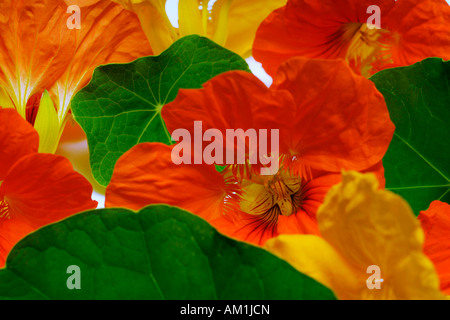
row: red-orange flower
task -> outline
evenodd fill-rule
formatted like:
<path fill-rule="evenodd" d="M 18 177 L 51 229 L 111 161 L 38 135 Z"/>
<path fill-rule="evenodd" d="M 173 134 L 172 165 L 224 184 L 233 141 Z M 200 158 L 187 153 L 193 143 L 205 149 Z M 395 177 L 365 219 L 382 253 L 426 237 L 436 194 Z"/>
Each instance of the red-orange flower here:
<path fill-rule="evenodd" d="M 440 280 L 440 289 L 447 294 L 450 294 L 450 205 L 446 203 L 437 200 L 432 202 L 430 206 L 426 211 L 422 211 L 419 216 L 420 221 L 425 234 L 424 252 L 434 264 Z"/>
<path fill-rule="evenodd" d="M 303 58 L 294 58 L 283 64 L 276 76 L 273 86 L 268 88 L 250 73 L 235 71 L 222 74 L 208 81 L 202 89 L 180 90 L 176 99 L 162 109 L 162 115 L 170 132 L 180 128 L 186 129 L 194 136 L 193 121 L 202 121 L 202 130 L 217 129 L 225 135 L 226 129 L 279 129 L 280 170 L 274 175 L 262 175 L 249 164 L 230 165 L 219 174 L 213 165 L 201 164 L 174 164 L 171 159 L 172 147 L 155 143 L 138 144 L 119 159 L 106 193 L 106 206 L 125 206 L 136 210 L 148 204 L 165 203 L 186 209 L 206 219 L 220 231 L 228 235 L 256 243 L 264 243 L 268 238 L 283 233 L 318 233 L 315 214 L 329 188 L 340 180 L 340 170 L 375 171 L 384 186 L 382 158 L 395 131 L 384 100 L 371 81 L 355 74 L 344 62 L 325 60 L 310 60 Z"/>
<path fill-rule="evenodd" d="M 22 117 L 34 123 L 39 110 L 52 116 L 43 116 L 35 127 L 40 136 L 40 151 L 54 153 L 66 121 L 72 96 L 88 83 L 95 68 L 101 64 L 129 62 L 137 58 L 153 54 L 152 50 L 140 25 L 138 17 L 117 4 L 107 0 L 92 1 L 82 0 L 29 0 L 25 1 L 9 0 L 2 0 L 0 10 L 0 105 L 5 108 L 14 107 Z M 81 5 L 80 29 L 69 29 L 66 22 L 72 15 L 66 11 L 70 5 Z M 46 89 L 49 93 L 45 110 L 41 110 L 39 103 L 42 94 Z M 46 141 L 46 137 L 52 137 L 51 141 Z"/>
<path fill-rule="evenodd" d="M 13 109 L 0 109 L 0 268 L 4 266 L 7 255 L 15 244 L 26 235 L 47 224 L 55 222 L 78 212 L 95 208 L 98 202 L 91 200 L 92 187 L 82 176 L 74 171 L 69 161 L 62 157 L 50 154 L 37 153 L 39 140 L 38 134 L 31 125 L 27 122 Z"/>
<path fill-rule="evenodd" d="M 262 62 L 264 68 L 270 75 L 274 75 L 281 62 L 293 56 L 303 56 L 311 58 L 343 59 L 352 66 L 354 70 L 366 77 L 385 68 L 410 65 L 429 57 L 439 57 L 450 60 L 450 8 L 445 0 L 355 0 L 289 0 L 286 6 L 276 10 L 268 16 L 258 29 L 253 48 L 253 54 L 256 60 Z M 380 29 L 373 28 L 372 11 L 367 9 L 374 4 L 380 8 Z"/>

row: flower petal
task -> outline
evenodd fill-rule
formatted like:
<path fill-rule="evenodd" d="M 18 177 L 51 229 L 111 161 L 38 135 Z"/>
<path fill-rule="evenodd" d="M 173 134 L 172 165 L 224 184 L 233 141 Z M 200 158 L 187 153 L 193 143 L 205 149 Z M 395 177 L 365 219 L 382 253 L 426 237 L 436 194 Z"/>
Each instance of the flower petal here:
<path fill-rule="evenodd" d="M 79 212 L 94 208 L 98 205 L 96 201 L 91 200 L 92 188 L 85 178 L 75 171 L 68 160 L 60 156 L 49 154 L 33 154 L 20 158 L 8 172 L 0 188 L 0 198 L 4 198 L 8 204 L 10 216 L 26 222 L 35 229 L 44 225 L 58 221 Z"/>
<path fill-rule="evenodd" d="M 39 135 L 39 153 L 54 153 L 58 144 L 59 135 L 55 133 L 59 132 L 60 125 L 55 108 L 49 94 L 46 90 L 42 95 L 34 124 L 34 128 L 35 128 Z"/>
<path fill-rule="evenodd" d="M 171 157 L 172 147 L 159 143 L 143 143 L 134 147 L 122 156 L 116 164 L 111 181 L 106 190 L 105 207 L 125 207 L 136 210 L 151 204 L 158 204 L 163 203 L 179 207 L 196 214 L 206 219 L 214 219 L 222 216 L 223 208 L 223 200 L 226 195 L 226 185 L 222 175 L 215 170 L 214 166 L 183 164 L 177 165 L 172 162 Z"/>
<path fill-rule="evenodd" d="M 172 43 L 176 41 L 179 37 L 175 29 L 168 18 L 165 9 L 165 0 L 111 0 L 113 1 L 122 4 L 126 9 L 134 12 L 138 16 L 143 29 L 152 47 L 154 54 L 158 55 L 168 48 Z"/>
<path fill-rule="evenodd" d="M 247 0 L 218 0 L 214 5 L 212 11 L 212 23 L 215 34 L 224 33 L 225 37 L 221 37 L 217 36 L 217 38 L 226 40 L 223 44 L 219 41 L 218 43 L 247 59 L 252 53 L 252 45 L 255 38 L 257 28 L 264 19 L 274 10 L 286 4 L 286 0 L 265 0 L 261 1 Z M 228 11 L 224 15 L 223 11 Z M 225 29 L 224 32 L 220 30 Z"/>
<path fill-rule="evenodd" d="M 431 260 L 434 264 L 440 279 L 440 287 L 446 294 L 450 294 L 450 204 L 439 201 L 433 201 L 427 210 L 421 212 L 418 218 L 424 230 L 425 235 L 424 252 Z"/>
<path fill-rule="evenodd" d="M 450 18 L 450 7 L 445 1 L 428 0 L 424 1 L 412 0 L 395 1 L 391 0 L 327 0 L 323 1 L 305 0 L 290 0 L 286 6 L 275 11 L 262 23 L 257 32 L 253 48 L 253 54 L 256 60 L 261 62 L 268 73 L 273 76 L 281 63 L 291 57 L 300 56 L 311 58 L 336 59 L 345 59 L 356 71 L 366 76 L 387 68 L 409 65 L 429 57 L 439 57 L 450 60 L 450 28 L 447 22 Z M 380 8 L 381 30 L 373 30 L 366 27 L 372 14 L 366 10 L 374 4 Z"/>
<path fill-rule="evenodd" d="M 387 1 L 373 0 L 327 0 L 323 1 L 307 0 L 289 0 L 286 6 L 274 11 L 258 28 L 253 48 L 253 54 L 256 60 L 262 62 L 267 73 L 273 76 L 282 62 L 294 56 L 302 56 L 310 58 L 337 59 L 345 59 L 350 42 L 345 42 L 346 36 L 342 27 L 346 23 L 360 23 L 366 22 L 369 16 L 366 12 L 369 5 L 378 5 L 384 17 L 395 2 L 392 0 Z"/>
<path fill-rule="evenodd" d="M 396 67 L 410 65 L 423 60 L 429 57 L 439 57 L 449 61 L 450 57 L 450 27 L 448 21 L 450 21 L 450 5 L 444 1 L 438 0 L 428 0 L 424 1 L 412 0 L 397 1 L 393 8 L 385 18 L 387 29 L 400 37 L 399 43 L 390 50 L 392 57 L 393 63 L 384 67 Z"/>
<path fill-rule="evenodd" d="M 330 188 L 340 182 L 341 182 L 341 174 L 318 174 L 314 173 L 312 179 L 302 184 L 302 197 L 300 209 L 297 213 L 287 217 L 280 215 L 278 218 L 278 234 L 313 234 L 320 235 L 316 217 L 317 211 Z"/>
<path fill-rule="evenodd" d="M 8 171 L 18 160 L 24 156 L 38 151 L 39 141 L 39 136 L 32 126 L 19 115 L 15 109 L 0 109 L 0 181 L 3 180 Z"/>
<path fill-rule="evenodd" d="M 372 290 L 373 296 L 365 291 L 358 293 L 363 298 L 414 299 L 439 299 L 444 297 L 439 290 L 439 280 L 432 264 L 422 251 L 424 236 L 419 223 L 415 218 L 409 205 L 399 196 L 387 190 L 379 190 L 377 181 L 374 175 L 354 172 L 343 172 L 343 182 L 331 188 L 317 214 L 317 219 L 322 237 L 331 244 L 350 265 L 365 273 L 367 266 L 376 265 L 380 267 L 384 282 L 381 290 Z M 365 283 L 361 283 L 361 288 L 365 288 Z"/>
<path fill-rule="evenodd" d="M 33 0 L 27 1 L 3 0 L 4 9 L 0 11 L 0 62 L 0 83 L 9 95 L 20 114 L 25 118 L 25 109 L 29 97 L 43 89 L 50 88 L 61 75 L 69 64 L 76 45 L 75 33 L 67 28 L 66 21 L 69 17 L 66 12 L 67 8 L 62 1 L 54 0 Z"/>
<path fill-rule="evenodd" d="M 6 259 L 9 253 L 14 246 L 23 238 L 27 235 L 35 230 L 30 224 L 22 220 L 17 218 L 3 219 L 0 218 L 0 269 L 5 266 Z"/>
<path fill-rule="evenodd" d="M 283 63 L 276 75 L 272 87 L 277 91 L 285 90 L 289 91 L 296 103 L 295 116 L 285 117 L 286 123 L 282 126 L 288 129 L 291 134 L 289 150 L 291 155 L 296 155 L 303 164 L 319 170 L 325 170 L 331 172 L 339 172 L 343 169 L 360 171 L 371 167 L 380 162 L 386 152 L 393 135 L 395 128 L 391 121 L 387 107 L 383 97 L 372 82 L 354 73 L 343 61 L 323 60 L 312 60 L 304 58 L 293 58 Z"/>
<path fill-rule="evenodd" d="M 351 294 L 357 291 L 361 283 L 366 283 L 359 270 L 354 269 L 328 242 L 316 235 L 282 235 L 275 238 L 268 240 L 264 246 L 268 251 L 285 260 L 298 270 L 326 286 L 334 291 L 340 299 L 349 299 L 356 298 L 356 296 L 350 295 L 343 296 L 343 292 Z"/>
<path fill-rule="evenodd" d="M 195 133 L 194 126 L 194 121 L 202 121 L 202 133 L 209 129 L 218 129 L 223 136 L 224 156 L 227 145 L 226 138 L 226 129 L 233 129 L 253 130 L 267 129 L 267 141 L 271 141 L 271 129 L 280 129 L 280 152 L 287 143 L 289 137 L 284 124 L 292 118 L 294 107 L 292 98 L 288 92 L 268 89 L 260 80 L 250 73 L 241 71 L 230 71 L 215 77 L 205 83 L 202 89 L 180 89 L 175 100 L 165 106 L 162 110 L 162 116 L 170 133 L 179 128 L 183 128 L 189 131 L 193 138 Z M 239 146 L 235 143 L 234 148 Z M 248 141 L 244 144 L 249 145 Z"/>
<path fill-rule="evenodd" d="M 68 111 L 70 101 L 74 94 L 89 82 L 95 67 L 104 64 L 129 62 L 139 57 L 151 55 L 152 50 L 140 25 L 138 17 L 133 13 L 126 10 L 121 6 L 108 0 L 101 0 L 94 4 L 82 8 L 82 17 L 81 28 L 71 30 L 75 47 L 70 57 L 70 65 L 63 69 L 63 73 L 57 80 L 55 85 L 51 88 L 50 92 L 58 107 L 58 115 L 61 125 Z"/>

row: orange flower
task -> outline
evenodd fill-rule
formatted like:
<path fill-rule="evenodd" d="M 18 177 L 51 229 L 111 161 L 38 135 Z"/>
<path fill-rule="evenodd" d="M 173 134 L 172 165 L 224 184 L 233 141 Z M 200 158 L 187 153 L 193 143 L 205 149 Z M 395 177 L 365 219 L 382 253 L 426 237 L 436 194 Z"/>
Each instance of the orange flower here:
<path fill-rule="evenodd" d="M 136 15 L 126 10 L 119 5 L 106 0 L 97 1 L 91 5 L 86 1 L 66 1 L 67 5 L 63 0 L 30 0 L 24 1 L 2 0 L 0 15 L 0 103 L 1 107 L 14 107 L 22 117 L 33 123 L 40 110 L 39 99 L 46 89 L 50 95 L 46 102 L 45 113 L 50 116 L 41 117 L 36 128 L 41 138 L 48 136 L 56 137 L 52 143 L 40 143 L 40 151 L 53 153 L 64 127 L 71 99 L 75 93 L 88 83 L 95 67 L 102 64 L 128 62 L 142 56 L 150 55 L 152 51 Z M 67 10 L 69 4 L 87 5 L 81 8 L 81 22 L 80 29 L 68 29 L 67 21 L 71 15 Z M 28 113 L 26 108 L 33 108 L 37 110 Z M 27 118 L 27 114 L 33 117 Z"/>
<path fill-rule="evenodd" d="M 283 233 L 318 233 L 315 213 L 329 188 L 340 181 L 340 170 L 345 169 L 377 172 L 380 181 L 384 186 L 382 160 L 394 131 L 383 97 L 369 80 L 355 74 L 343 62 L 294 58 L 282 65 L 272 87 L 268 88 L 250 73 L 235 71 L 222 74 L 208 81 L 202 89 L 180 90 L 176 99 L 162 109 L 162 115 L 170 132 L 182 127 L 194 135 L 193 121 L 202 121 L 203 132 L 213 128 L 220 130 L 224 136 L 227 129 L 279 129 L 280 147 L 280 169 L 276 175 L 260 175 L 257 166 L 246 164 L 229 166 L 219 174 L 213 165 L 201 164 L 174 164 L 171 159 L 172 147 L 155 143 L 138 144 L 119 159 L 106 193 L 106 206 L 125 206 L 136 210 L 148 204 L 165 203 L 183 208 L 205 218 L 220 231 L 234 237 L 261 244 L 271 237 Z"/>
<path fill-rule="evenodd" d="M 275 73 L 281 62 L 293 56 L 303 56 L 311 58 L 344 59 L 356 71 L 367 77 L 386 68 L 410 65 L 429 57 L 439 57 L 450 60 L 450 8 L 445 0 L 329 0 L 322 1 L 310 0 L 289 0 L 286 6 L 272 12 L 259 27 L 253 47 L 253 54 L 256 60 L 260 61 L 267 72 L 271 75 Z M 380 29 L 373 28 L 372 11 L 367 12 L 370 5 L 377 5 L 380 9 Z"/>
<path fill-rule="evenodd" d="M 14 245 L 26 235 L 47 224 L 55 222 L 78 212 L 95 208 L 98 202 L 91 200 L 92 187 L 82 176 L 74 171 L 69 161 L 60 156 L 37 153 L 39 139 L 37 133 L 30 124 L 20 117 L 14 109 L 0 109 L 0 263 L 0 268 L 4 266 L 8 254 Z"/>
<path fill-rule="evenodd" d="M 440 289 L 448 295 L 450 292 L 450 205 L 446 203 L 437 200 L 432 202 L 428 210 L 422 211 L 418 217 L 422 225 L 425 235 L 424 252 L 434 264 L 440 280 Z"/>

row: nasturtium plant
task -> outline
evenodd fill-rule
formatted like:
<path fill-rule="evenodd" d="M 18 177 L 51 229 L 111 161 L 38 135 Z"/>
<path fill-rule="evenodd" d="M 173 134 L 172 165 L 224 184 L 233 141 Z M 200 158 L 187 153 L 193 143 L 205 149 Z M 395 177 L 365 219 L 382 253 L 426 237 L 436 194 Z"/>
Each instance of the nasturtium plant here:
<path fill-rule="evenodd" d="M 117 208 L 89 211 L 45 227 L 27 237 L 17 244 L 8 257 L 6 267 L 0 270 L 0 299 L 216 299 L 334 299 L 334 293 L 314 280 L 300 273 L 287 263 L 261 248 L 225 237 L 203 220 L 181 209 L 164 205 L 148 206 L 137 213 L 123 208 Z M 68 290 L 67 282 L 71 274 L 66 271 L 71 265 L 79 268 L 79 290 Z"/>
<path fill-rule="evenodd" d="M 232 70 L 240 70 L 249 71 L 247 63 L 238 55 L 218 45 L 206 38 L 191 34 L 177 41 L 159 56 L 142 57 L 128 64 L 112 64 L 99 67 L 95 70 L 91 82 L 74 97 L 72 103 L 72 109 L 74 117 L 86 133 L 90 152 L 90 159 L 93 175 L 99 183 L 106 186 L 109 182 L 116 162 L 121 155 L 137 144 L 143 142 L 162 142 L 168 144 L 172 143 L 171 138 L 161 117 L 161 110 L 164 105 L 174 100 L 179 88 L 200 88 L 204 82 L 221 73 Z"/>
<path fill-rule="evenodd" d="M 437 58 L 430 58 L 411 66 L 384 70 L 378 73 L 371 78 L 380 92 L 384 95 L 390 114 L 391 119 L 397 128 L 389 148 L 383 160 L 385 170 L 386 188 L 402 196 L 408 201 L 417 216 L 421 210 L 426 210 L 433 200 L 439 200 L 450 203 L 450 136 L 450 62 Z"/>

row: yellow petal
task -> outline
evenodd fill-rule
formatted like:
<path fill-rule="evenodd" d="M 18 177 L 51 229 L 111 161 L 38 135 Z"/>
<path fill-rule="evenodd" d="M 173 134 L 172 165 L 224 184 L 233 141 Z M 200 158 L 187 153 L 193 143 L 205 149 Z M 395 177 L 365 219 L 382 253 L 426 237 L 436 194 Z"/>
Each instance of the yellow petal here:
<path fill-rule="evenodd" d="M 191 34 L 206 35 L 206 31 L 203 26 L 202 12 L 206 12 L 205 18 L 207 18 L 207 1 L 204 7 L 206 11 L 200 11 L 199 6 L 201 5 L 201 1 L 197 0 L 186 0 L 182 1 L 179 1 L 178 7 L 179 21 L 179 28 L 180 38 Z"/>
<path fill-rule="evenodd" d="M 361 274 L 350 266 L 330 244 L 320 237 L 313 235 L 281 235 L 266 242 L 264 246 L 268 251 L 285 260 L 298 270 L 333 290 L 340 299 L 358 299 L 358 290 L 365 281 Z"/>
<path fill-rule="evenodd" d="M 53 103 L 47 91 L 45 91 L 42 96 L 36 117 L 35 121 L 34 126 L 39 135 L 39 153 L 54 153 L 57 147 L 60 136 L 60 125 L 58 119 L 57 113 Z"/>
<path fill-rule="evenodd" d="M 362 174 L 355 172 L 344 172 L 342 183 L 331 188 L 326 197 L 323 204 L 318 210 L 317 219 L 322 237 L 329 242 L 354 265 L 362 267 L 376 264 L 383 268 L 391 269 L 393 262 L 406 257 L 412 252 L 421 251 L 424 237 L 420 224 L 415 218 L 407 202 L 397 195 L 391 192 L 378 189 L 378 181 L 373 174 Z M 343 232 L 343 230 L 350 230 L 353 232 Z M 390 250 L 385 250 L 387 245 Z"/>
<path fill-rule="evenodd" d="M 225 46 L 228 38 L 230 8 L 233 0 L 220 0 L 213 5 L 212 18 L 212 22 L 213 28 L 212 39 L 221 46 Z"/>
<path fill-rule="evenodd" d="M 233 51 L 246 58 L 251 55 L 251 50 L 257 29 L 261 23 L 272 11 L 285 5 L 288 0 L 263 0 L 259 1 L 249 0 L 218 0 L 214 5 L 212 11 L 212 20 L 213 28 L 217 34 L 213 39 L 220 44 L 225 34 L 226 40 L 223 46 Z M 222 29 L 226 26 L 226 30 Z"/>
<path fill-rule="evenodd" d="M 136 13 L 140 21 L 141 26 L 151 45 L 154 55 L 158 55 L 165 50 L 179 38 L 178 34 L 168 18 L 165 9 L 165 0 L 112 0 L 122 5 L 127 9 Z"/>
<path fill-rule="evenodd" d="M 361 298 L 368 299 L 433 299 L 444 298 L 439 289 L 439 280 L 432 264 L 422 251 L 424 235 L 419 223 L 413 213 L 407 202 L 399 196 L 389 191 L 378 189 L 378 181 L 373 174 L 363 174 L 355 172 L 343 172 L 343 182 L 331 188 L 318 212 L 317 216 L 319 227 L 322 237 L 326 240 L 343 256 L 346 261 L 361 272 L 365 273 L 369 265 L 379 265 L 384 282 L 381 289 L 365 290 L 361 291 Z"/>
<path fill-rule="evenodd" d="M 390 191 L 378 189 L 378 181 L 373 174 L 363 174 L 355 172 L 344 172 L 342 182 L 331 188 L 317 214 L 319 228 L 323 239 L 319 240 L 313 236 L 285 236 L 269 241 L 267 245 L 268 249 L 289 262 L 299 270 L 331 288 L 340 299 L 446 299 L 439 289 L 439 280 L 433 265 L 422 251 L 424 237 L 420 225 L 406 201 Z M 373 275 L 367 271 L 372 264 L 380 268 L 380 289 L 369 288 L 366 282 Z"/>
<path fill-rule="evenodd" d="M 9 96 L 5 90 L 0 86 L 0 108 L 15 108 L 15 107 Z"/>

